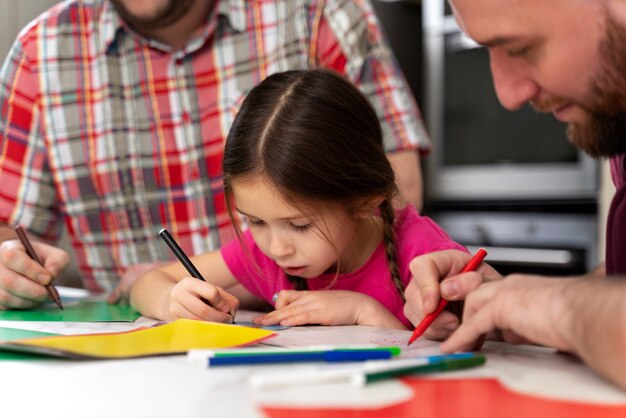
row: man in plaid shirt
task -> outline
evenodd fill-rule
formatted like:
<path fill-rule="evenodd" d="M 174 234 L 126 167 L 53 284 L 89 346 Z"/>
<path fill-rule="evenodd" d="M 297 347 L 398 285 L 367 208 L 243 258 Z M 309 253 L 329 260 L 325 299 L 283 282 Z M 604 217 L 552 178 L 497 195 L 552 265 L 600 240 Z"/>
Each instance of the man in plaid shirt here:
<path fill-rule="evenodd" d="M 28 308 L 41 304 L 47 296 L 44 286 L 68 264 L 68 253 L 47 243 L 55 243 L 65 222 L 86 289 L 110 292 L 133 266 L 173 259 L 156 234 L 166 226 L 189 255 L 205 252 L 231 240 L 235 236 L 224 202 L 221 167 L 224 140 L 244 95 L 255 85 L 273 72 L 322 66 L 336 70 L 358 86 L 370 100 L 380 117 L 385 137 L 385 145 L 397 175 L 399 187 L 409 201 L 421 206 L 421 181 L 417 151 L 427 152 L 429 145 L 416 105 L 381 33 L 368 0 L 151 0 L 68 0 L 48 10 L 20 33 L 2 67 L 0 81 L 0 308 Z M 20 224 L 40 241 L 34 244 L 46 268 L 29 259 L 10 228 Z"/>

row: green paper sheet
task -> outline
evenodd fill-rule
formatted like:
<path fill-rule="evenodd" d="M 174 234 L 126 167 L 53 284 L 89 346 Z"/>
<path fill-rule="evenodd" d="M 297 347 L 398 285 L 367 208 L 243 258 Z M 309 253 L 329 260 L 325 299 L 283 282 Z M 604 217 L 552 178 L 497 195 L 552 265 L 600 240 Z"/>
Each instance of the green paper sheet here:
<path fill-rule="evenodd" d="M 132 322 L 139 318 L 140 314 L 127 305 L 113 305 L 109 304 L 105 301 L 92 301 L 85 300 L 81 301 L 74 301 L 64 304 L 64 310 L 60 310 L 55 304 L 48 304 L 38 308 L 29 310 L 12 310 L 0 311 L 0 321 L 47 321 L 70 322 Z"/>
<path fill-rule="evenodd" d="M 41 337 L 58 335 L 58 334 L 29 330 L 8 328 L 0 327 L 0 341 L 11 341 L 20 339 Z M 21 353 L 17 352 L 7 351 L 0 350 L 0 361 L 7 360 L 28 360 L 49 359 L 49 357 L 44 355 L 38 354 Z"/>

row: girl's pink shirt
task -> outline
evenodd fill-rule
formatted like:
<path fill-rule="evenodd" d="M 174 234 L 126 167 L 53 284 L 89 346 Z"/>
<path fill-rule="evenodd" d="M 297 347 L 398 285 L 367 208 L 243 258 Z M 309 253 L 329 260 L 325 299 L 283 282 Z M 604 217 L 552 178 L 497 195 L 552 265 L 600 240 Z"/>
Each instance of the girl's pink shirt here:
<path fill-rule="evenodd" d="M 354 291 L 369 295 L 384 306 L 409 328 L 413 327 L 403 313 L 403 301 L 393 284 L 387 264 L 383 243 L 381 242 L 366 263 L 354 272 L 340 274 L 336 279 L 334 274 L 326 274 L 306 280 L 310 290 L 318 290 L 325 289 Z M 257 247 L 249 231 L 243 234 L 243 242 L 248 247 L 246 252 L 240 240 L 235 240 L 221 250 L 222 255 L 231 272 L 243 286 L 255 295 L 274 305 L 273 295 L 283 289 L 293 289 L 293 285 L 288 280 L 284 271 Z M 464 247 L 456 243 L 436 224 L 428 217 L 420 216 L 412 205 L 396 213 L 395 227 L 398 243 L 398 264 L 401 277 L 406 287 L 411 279 L 409 264 L 414 257 L 431 252 L 450 249 L 455 249 L 467 252 Z"/>

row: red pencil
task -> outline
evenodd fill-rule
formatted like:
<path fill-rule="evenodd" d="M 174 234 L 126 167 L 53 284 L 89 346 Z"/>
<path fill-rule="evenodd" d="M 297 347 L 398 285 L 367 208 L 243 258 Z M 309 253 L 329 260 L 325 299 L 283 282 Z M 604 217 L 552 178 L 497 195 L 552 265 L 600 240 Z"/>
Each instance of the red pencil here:
<path fill-rule="evenodd" d="M 440 313 L 448 305 L 448 300 L 440 298 L 437 308 L 432 312 L 426 315 L 414 330 L 407 345 L 411 344 L 424 333 Z M 469 272 L 475 270 L 485 257 L 487 254 L 486 249 L 480 248 L 464 268 L 461 273 Z"/>

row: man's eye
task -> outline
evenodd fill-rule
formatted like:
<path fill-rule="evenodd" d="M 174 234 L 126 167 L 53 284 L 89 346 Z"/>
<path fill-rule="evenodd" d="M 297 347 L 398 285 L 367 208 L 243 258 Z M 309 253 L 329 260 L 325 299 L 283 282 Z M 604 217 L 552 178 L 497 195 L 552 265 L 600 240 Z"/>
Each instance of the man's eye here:
<path fill-rule="evenodd" d="M 530 47 L 522 47 L 524 48 L 512 49 L 508 50 L 507 53 L 509 57 L 520 57 L 526 55 L 530 49 Z"/>

